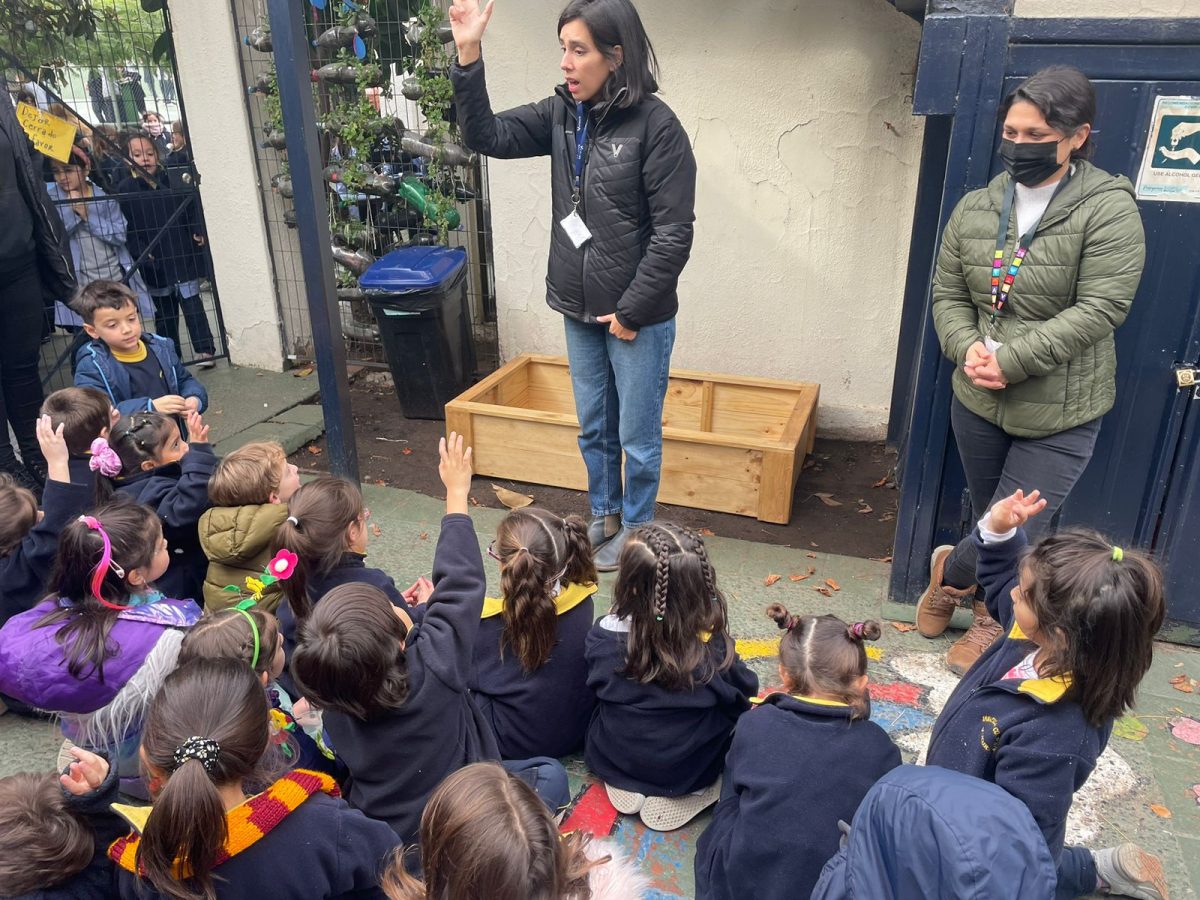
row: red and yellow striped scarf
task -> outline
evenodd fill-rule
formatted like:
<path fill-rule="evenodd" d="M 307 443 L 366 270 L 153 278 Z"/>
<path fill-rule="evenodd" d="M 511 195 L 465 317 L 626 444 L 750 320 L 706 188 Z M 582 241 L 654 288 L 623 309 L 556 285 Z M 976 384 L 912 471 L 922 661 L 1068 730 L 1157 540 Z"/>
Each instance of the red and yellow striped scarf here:
<path fill-rule="evenodd" d="M 332 777 L 315 771 L 299 769 L 292 771 L 275 782 L 264 791 L 227 812 L 227 839 L 216 860 L 218 866 L 258 842 L 310 797 L 319 792 L 338 798 L 341 792 Z M 108 851 L 109 858 L 123 869 L 143 875 L 136 862 L 140 836 L 136 831 L 113 842 Z M 189 868 L 176 861 L 175 877 L 181 880 L 190 877 Z"/>

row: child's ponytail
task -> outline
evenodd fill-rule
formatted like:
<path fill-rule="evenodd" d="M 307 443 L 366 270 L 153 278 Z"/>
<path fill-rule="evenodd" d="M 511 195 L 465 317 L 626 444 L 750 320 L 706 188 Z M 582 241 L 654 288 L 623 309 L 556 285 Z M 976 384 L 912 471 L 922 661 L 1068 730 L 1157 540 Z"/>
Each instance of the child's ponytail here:
<path fill-rule="evenodd" d="M 297 623 L 307 617 L 312 607 L 307 588 L 312 581 L 332 571 L 348 549 L 348 528 L 364 513 L 362 496 L 358 487 L 345 480 L 330 476 L 322 476 L 299 487 L 288 502 L 288 516 L 276 531 L 273 554 L 286 547 L 298 557 L 294 572 L 281 586 Z"/>
<path fill-rule="evenodd" d="M 765 613 L 786 633 L 780 642 L 780 661 L 788 682 L 788 689 L 804 695 L 817 692 L 838 698 L 852 709 L 852 718 L 868 718 L 870 713 L 869 696 L 855 689 L 855 683 L 865 675 L 867 670 L 867 656 L 864 642 L 878 640 L 882 633 L 880 623 L 874 620 L 860 621 L 849 625 L 836 616 L 793 616 L 781 603 L 771 603 Z"/>
<path fill-rule="evenodd" d="M 269 745 L 267 698 L 257 678 L 245 663 L 234 659 L 196 659 L 169 675 L 150 707 L 142 739 L 142 756 L 151 776 L 165 779 L 141 835 L 136 862 L 157 892 L 177 900 L 212 900 L 217 896 L 212 873 L 228 836 L 227 819 L 218 789 L 256 775 Z M 188 878 L 180 880 L 176 873 L 185 871 Z"/>
<path fill-rule="evenodd" d="M 563 576 L 563 583 L 589 584 L 598 582 L 598 576 L 594 561 L 594 552 L 587 534 L 587 525 L 582 518 L 576 515 L 571 515 L 561 520 L 566 544 L 565 574 Z"/>
<path fill-rule="evenodd" d="M 858 621 L 846 628 L 847 639 L 854 643 L 861 644 L 865 641 L 876 641 L 880 638 L 882 633 L 880 625 L 876 620 Z"/>

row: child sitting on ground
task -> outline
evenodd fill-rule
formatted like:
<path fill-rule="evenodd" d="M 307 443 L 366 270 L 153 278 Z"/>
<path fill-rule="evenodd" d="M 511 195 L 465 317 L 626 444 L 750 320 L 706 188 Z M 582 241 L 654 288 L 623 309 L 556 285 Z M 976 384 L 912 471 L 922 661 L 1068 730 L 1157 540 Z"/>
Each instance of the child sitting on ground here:
<path fill-rule="evenodd" d="M 49 416 L 42 415 L 37 422 L 36 434 L 49 473 L 42 497 L 42 511 L 31 492 L 14 484 L 8 475 L 0 473 L 0 626 L 19 613 L 29 610 L 44 594 L 58 546 L 60 532 L 92 503 L 92 491 L 85 485 L 71 483 L 68 461 L 68 446 L 64 438 L 64 426 L 53 427 Z"/>
<path fill-rule="evenodd" d="M 50 417 L 52 429 L 63 425 L 63 435 L 69 454 L 68 465 L 73 483 L 83 485 L 96 485 L 98 472 L 103 464 L 93 452 L 101 446 L 94 444 L 99 437 L 107 440 L 111 428 L 120 417 L 120 412 L 113 407 L 106 393 L 93 388 L 68 387 L 52 392 L 43 403 L 40 414 Z"/>
<path fill-rule="evenodd" d="M 311 712 L 303 701 L 294 704 L 286 690 L 277 681 L 286 664 L 282 638 L 276 617 L 252 600 L 246 600 L 229 609 L 215 611 L 209 610 L 185 636 L 180 650 L 178 665 L 183 666 L 193 659 L 210 658 L 230 658 L 246 662 L 261 680 L 270 704 L 273 741 L 279 746 L 287 764 L 291 767 L 324 771 L 341 781 L 345 776 L 345 768 L 335 763 L 334 755 L 324 747 L 319 714 Z M 313 723 L 307 728 L 300 722 Z"/>
<path fill-rule="evenodd" d="M 201 612 L 193 602 L 166 598 L 154 586 L 167 568 L 170 553 L 158 518 L 152 510 L 124 499 L 115 499 L 109 505 L 69 523 L 62 531 L 48 596 L 34 608 L 10 619 L 0 631 L 0 690 L 36 708 L 58 713 L 65 737 L 88 750 L 106 753 L 120 772 L 123 792 L 145 797 L 138 768 L 137 749 L 145 710 L 167 673 L 174 668 L 184 631 L 197 621 Z"/>
<path fill-rule="evenodd" d="M 172 548 L 169 569 L 160 577 L 157 587 L 170 596 L 203 601 L 202 588 L 208 562 L 199 544 L 198 522 L 210 505 L 208 483 L 217 464 L 209 440 L 209 429 L 198 413 L 188 412 L 188 429 L 193 441 L 185 442 L 175 419 L 161 414 L 143 412 L 121 417 L 112 429 L 108 441 L 94 443 L 100 473 L 111 478 L 102 483 L 102 488 L 109 484 L 118 492 L 154 510 L 162 520 L 163 532 Z"/>
<path fill-rule="evenodd" d="M 75 385 L 83 387 L 92 387 L 107 393 L 112 404 L 125 414 L 142 411 L 181 417 L 189 412 L 202 413 L 208 406 L 208 395 L 202 384 L 183 367 L 171 340 L 143 331 L 134 293 L 123 283 L 111 281 L 94 281 L 82 289 L 70 305 L 82 318 L 85 331 L 92 340 L 80 348 L 76 355 Z"/>
<path fill-rule="evenodd" d="M 462 438 L 453 434 L 440 442 L 440 474 L 447 491 L 446 512 L 435 552 L 432 594 L 422 621 L 411 628 L 381 590 L 368 584 L 349 583 L 333 588 L 299 624 L 297 648 L 291 658 L 291 673 L 303 697 L 323 711 L 324 724 L 335 751 L 350 771 L 349 802 L 370 816 L 388 822 L 406 844 L 417 841 L 421 812 L 432 792 L 447 775 L 471 763 L 499 758 L 495 737 L 470 696 L 468 680 L 486 584 L 478 540 L 466 508 L 471 479 L 470 450 L 463 451 Z M 505 763 L 506 767 L 530 783 L 555 813 L 570 800 L 565 770 L 552 758 Z"/>
<path fill-rule="evenodd" d="M 349 482 L 332 476 L 322 476 L 300 486 L 288 500 L 286 517 L 276 532 L 272 553 L 286 547 L 298 556 L 295 572 L 283 585 L 284 602 L 277 609 L 288 658 L 292 659 L 296 643 L 297 626 L 332 588 L 342 584 L 361 583 L 373 585 L 410 618 L 419 618 L 419 607 L 410 607 L 390 576 L 381 570 L 365 565 L 370 513 L 365 507 L 359 487 Z"/>
<path fill-rule="evenodd" d="M 978 550 L 977 581 L 985 591 L 988 612 L 1006 631 L 964 675 L 935 723 L 926 762 L 994 782 L 1028 805 L 1058 866 L 1058 898 L 1068 898 L 1099 892 L 1162 900 L 1168 892 L 1160 860 L 1130 842 L 1094 853 L 1082 847 L 1063 847 L 1066 822 L 1074 793 L 1087 781 L 1108 741 L 1115 719 L 1131 707 L 1138 684 L 1152 663 L 1153 639 L 1165 616 L 1161 573 L 1147 556 L 1115 546 L 1095 532 L 1071 529 L 1043 539 L 1029 553 L 1022 525 L 1046 507 L 1036 490 L 1026 497 L 1021 490 L 995 504 L 978 524 L 973 539 Z"/>
<path fill-rule="evenodd" d="M 384 888 L 389 900 L 440 900 L 444 898 L 487 898 L 491 900 L 520 900 L 588 897 L 592 900 L 637 900 L 649 890 L 649 881 L 608 842 L 592 842 L 580 831 L 561 836 L 554 818 L 527 784 L 493 763 L 477 763 L 451 774 L 432 795 L 421 818 L 420 836 L 423 882 L 405 872 L 399 854 L 384 877 Z"/>
<path fill-rule="evenodd" d="M 585 523 L 577 517 L 564 519 L 543 509 L 531 507 L 508 513 L 487 552 L 499 561 L 502 599 L 486 599 L 475 648 L 470 685 L 477 704 L 495 731 L 502 759 L 516 759 L 534 756 L 562 757 L 576 752 L 582 747 L 595 699 L 588 686 L 584 642 L 595 619 L 593 599 L 597 577 Z"/>
<path fill-rule="evenodd" d="M 140 749 L 155 804 L 150 809 L 130 810 L 134 832 L 112 844 L 108 853 L 117 866 L 118 895 L 129 900 L 162 897 L 285 898 L 383 897 L 378 885 L 380 870 L 398 843 L 390 828 L 347 806 L 331 776 L 299 768 L 275 779 L 278 760 L 271 751 L 267 701 L 260 681 L 244 663 L 234 659 L 197 659 L 169 674 L 150 707 Z"/>
<path fill-rule="evenodd" d="M 881 631 L 877 621 L 848 624 L 832 615 L 794 617 L 776 602 L 766 612 L 785 633 L 780 644 L 779 669 L 784 691 L 771 693 L 738 722 L 726 761 L 720 802 L 696 847 L 695 870 L 697 897 L 706 900 L 733 900 L 752 884 L 755 900 L 783 900 L 810 895 L 826 862 L 838 851 L 840 834 L 838 821 L 850 822 L 867 791 L 884 774 L 901 764 L 900 752 L 884 730 L 871 721 L 865 640 L 878 640 Z"/>
<path fill-rule="evenodd" d="M 7 897 L 27 897 L 42 900 L 108 900 L 113 894 L 114 869 L 107 856 L 108 845 L 125 831 L 120 820 L 109 811 L 109 804 L 116 799 L 117 773 L 104 758 L 77 747 L 71 747 L 72 761 L 64 773 L 19 773 L 0 780 L 0 895 Z"/>
<path fill-rule="evenodd" d="M 597 706 L 588 729 L 585 757 L 590 769 L 603 780 L 615 809 L 626 814 L 639 813 L 648 828 L 665 832 L 680 827 L 718 800 L 722 770 L 737 718 L 750 707 L 749 699 L 758 693 L 758 678 L 738 657 L 727 624 L 727 608 L 701 538 L 688 530 L 669 524 L 652 523 L 638 529 L 622 549 L 612 611 L 593 626 L 586 643 L 590 687 L 597 696 Z"/>
<path fill-rule="evenodd" d="M 220 460 L 208 484 L 208 494 L 212 507 L 199 519 L 199 541 L 208 561 L 204 590 L 205 608 L 214 611 L 237 601 L 226 590 L 226 585 L 242 585 L 246 577 L 259 575 L 272 556 L 271 549 L 277 530 L 288 515 L 287 503 L 300 485 L 297 466 L 288 463 L 283 447 L 275 442 L 254 442 L 238 448 Z M 265 587 L 258 605 L 273 613 L 279 605 L 283 582 Z"/>

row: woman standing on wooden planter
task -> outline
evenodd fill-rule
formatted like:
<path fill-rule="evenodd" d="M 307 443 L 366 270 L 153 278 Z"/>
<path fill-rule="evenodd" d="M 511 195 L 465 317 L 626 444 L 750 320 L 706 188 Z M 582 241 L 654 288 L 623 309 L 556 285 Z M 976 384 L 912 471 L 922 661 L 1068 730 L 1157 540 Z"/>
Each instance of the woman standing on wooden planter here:
<path fill-rule="evenodd" d="M 1002 106 L 1003 131 L 999 154 L 1006 171 L 960 200 L 945 229 L 933 284 L 933 320 L 944 354 L 955 363 L 951 420 L 977 520 L 996 500 L 1036 484 L 1048 502 L 1043 528 L 1067 497 L 1092 456 L 1102 417 L 1114 405 L 1116 359 L 1114 331 L 1126 318 L 1140 279 L 1145 255 L 1143 227 L 1129 179 L 1107 173 L 1088 162 L 1096 103 L 1093 87 L 1079 70 L 1058 65 L 1032 75 L 1007 97 Z M 976 552 L 969 536 L 954 547 L 935 548 L 929 587 L 918 605 L 917 626 L 927 638 L 942 634 L 959 602 L 974 606 L 973 626 L 950 650 L 946 662 L 962 675 L 1002 631 L 976 595 Z"/>
<path fill-rule="evenodd" d="M 493 10 L 492 0 L 453 0 L 450 17 L 459 59 L 451 72 L 464 143 L 472 149 L 496 158 L 551 156 L 553 222 L 547 281 L 547 302 L 564 315 L 568 356 L 580 432 L 579 444 L 588 475 L 592 520 L 589 529 L 599 571 L 613 571 L 629 533 L 653 519 L 661 469 L 663 405 L 674 338 L 678 278 L 689 257 L 693 236 L 696 166 L 687 134 L 671 110 L 657 96 L 657 60 L 639 17 L 630 0 L 570 0 L 557 23 L 565 82 L 547 99 L 494 115 L 486 89 L 480 43 Z"/>

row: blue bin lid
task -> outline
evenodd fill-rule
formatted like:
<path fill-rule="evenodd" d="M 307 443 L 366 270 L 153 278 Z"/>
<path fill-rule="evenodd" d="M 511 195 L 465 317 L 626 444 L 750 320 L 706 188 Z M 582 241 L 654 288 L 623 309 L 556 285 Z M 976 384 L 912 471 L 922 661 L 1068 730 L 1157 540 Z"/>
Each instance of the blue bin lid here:
<path fill-rule="evenodd" d="M 419 246 L 401 248 L 391 251 L 371 265 L 359 279 L 359 287 L 368 292 L 407 293 L 435 289 L 453 280 L 465 266 L 466 252 L 463 248 L 448 248 L 437 246 Z"/>

